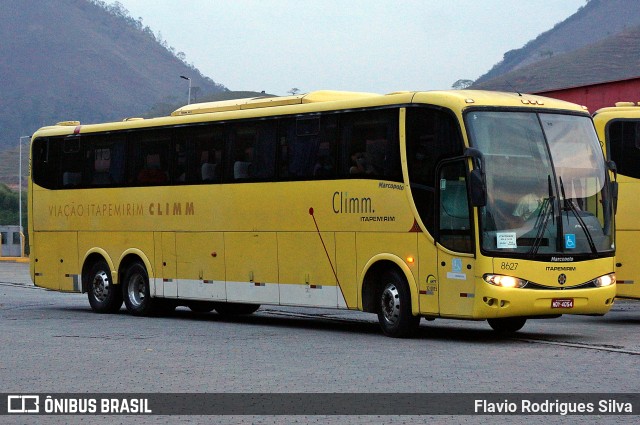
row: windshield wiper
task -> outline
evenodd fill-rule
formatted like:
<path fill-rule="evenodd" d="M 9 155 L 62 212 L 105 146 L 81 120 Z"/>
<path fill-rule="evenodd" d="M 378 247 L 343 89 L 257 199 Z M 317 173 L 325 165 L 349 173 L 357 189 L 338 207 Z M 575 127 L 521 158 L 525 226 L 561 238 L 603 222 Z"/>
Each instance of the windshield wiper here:
<path fill-rule="evenodd" d="M 550 215 L 555 222 L 555 198 L 552 187 L 550 174 L 548 176 L 548 193 L 549 197 L 544 199 L 534 225 L 534 229 L 537 229 L 537 233 L 531 248 L 528 254 L 533 257 L 537 252 L 540 246 L 549 221 Z"/>
<path fill-rule="evenodd" d="M 559 179 L 560 187 L 564 205 L 563 210 L 566 211 L 571 211 L 581 227 L 587 239 L 590 248 L 593 254 L 597 253 L 597 250 L 591 234 L 586 225 L 584 221 L 580 216 L 574 204 L 572 199 L 567 199 L 565 193 L 562 177 L 560 175 Z M 567 215 L 567 223 L 568 221 L 568 213 Z M 564 240 L 564 234 L 562 234 L 563 238 Z M 562 219 L 560 217 L 560 222 Z"/>

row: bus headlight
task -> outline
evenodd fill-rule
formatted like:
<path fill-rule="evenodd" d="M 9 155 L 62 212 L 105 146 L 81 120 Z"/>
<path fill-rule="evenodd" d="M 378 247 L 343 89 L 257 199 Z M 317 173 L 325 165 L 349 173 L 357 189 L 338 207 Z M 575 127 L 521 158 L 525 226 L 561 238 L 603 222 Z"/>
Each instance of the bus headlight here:
<path fill-rule="evenodd" d="M 522 288 L 527 285 L 528 281 L 518 278 L 512 276 L 489 274 L 484 274 L 483 279 L 488 283 L 497 286 L 508 288 Z"/>
<path fill-rule="evenodd" d="M 616 283 L 616 278 L 615 273 L 611 273 L 597 278 L 593 281 L 595 286 L 598 287 L 604 287 L 612 285 Z"/>

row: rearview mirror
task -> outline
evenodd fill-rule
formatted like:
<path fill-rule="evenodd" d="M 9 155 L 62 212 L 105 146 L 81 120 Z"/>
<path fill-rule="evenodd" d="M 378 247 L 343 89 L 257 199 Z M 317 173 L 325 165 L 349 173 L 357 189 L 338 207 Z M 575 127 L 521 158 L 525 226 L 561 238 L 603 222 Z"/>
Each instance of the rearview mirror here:
<path fill-rule="evenodd" d="M 470 194 L 471 202 L 472 206 L 477 207 L 482 207 L 486 206 L 487 199 L 486 190 L 486 186 L 484 181 L 482 172 L 478 168 L 472 170 L 470 174 Z"/>

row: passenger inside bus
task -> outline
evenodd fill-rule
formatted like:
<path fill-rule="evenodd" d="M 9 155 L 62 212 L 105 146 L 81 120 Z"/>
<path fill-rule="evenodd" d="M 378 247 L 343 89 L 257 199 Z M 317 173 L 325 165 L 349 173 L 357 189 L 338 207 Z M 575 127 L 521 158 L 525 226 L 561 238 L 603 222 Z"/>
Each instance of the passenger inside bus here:
<path fill-rule="evenodd" d="M 254 159 L 254 150 L 252 146 L 248 146 L 244 149 L 242 157 L 234 163 L 234 180 L 242 180 L 251 178 L 253 174 L 252 164 Z"/>
<path fill-rule="evenodd" d="M 137 182 L 143 184 L 155 184 L 164 183 L 168 181 L 168 176 L 166 171 L 162 170 L 160 154 L 158 153 L 147 154 L 145 162 L 145 166 L 138 174 L 137 178 Z"/>
<path fill-rule="evenodd" d="M 543 197 L 532 190 L 520 197 L 512 214 L 515 217 L 520 217 L 524 222 L 533 216 L 534 218 L 539 211 L 542 205 L 543 201 Z"/>
<path fill-rule="evenodd" d="M 354 152 L 351 156 L 351 166 L 349 170 L 349 174 L 353 175 L 370 174 L 374 171 L 370 164 L 370 163 L 365 152 Z"/>

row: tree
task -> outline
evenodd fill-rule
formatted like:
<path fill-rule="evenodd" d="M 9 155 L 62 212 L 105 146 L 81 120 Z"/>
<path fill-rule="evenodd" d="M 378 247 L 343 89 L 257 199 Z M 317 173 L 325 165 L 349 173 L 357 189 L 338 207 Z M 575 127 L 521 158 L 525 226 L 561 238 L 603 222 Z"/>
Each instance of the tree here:
<path fill-rule="evenodd" d="M 467 88 L 473 84 L 474 82 L 473 80 L 463 79 L 459 79 L 453 83 L 452 88 L 456 90 L 459 90 Z"/>
<path fill-rule="evenodd" d="M 286 92 L 294 96 L 301 91 L 297 88 L 293 88 Z"/>

